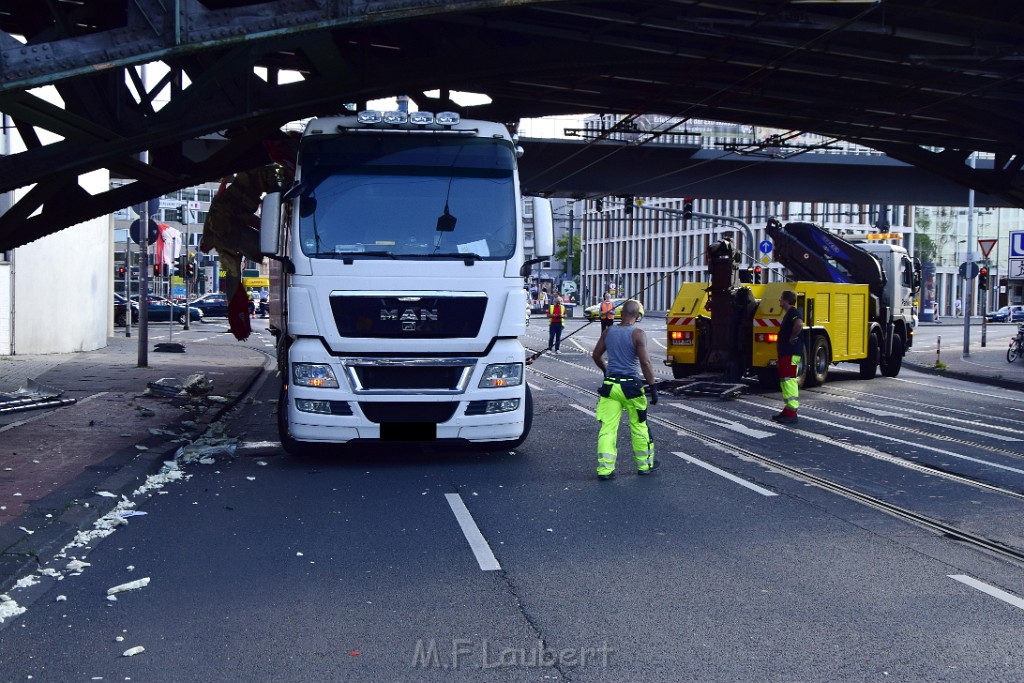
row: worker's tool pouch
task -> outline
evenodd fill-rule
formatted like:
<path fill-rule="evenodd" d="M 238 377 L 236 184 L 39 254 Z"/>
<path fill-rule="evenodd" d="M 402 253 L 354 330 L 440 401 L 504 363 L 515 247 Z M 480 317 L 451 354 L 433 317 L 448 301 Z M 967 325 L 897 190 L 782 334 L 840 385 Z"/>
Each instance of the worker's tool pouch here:
<path fill-rule="evenodd" d="M 606 398 L 610 397 L 611 388 L 613 384 L 619 384 L 625 397 L 629 399 L 639 398 L 643 393 L 643 389 L 636 377 L 606 376 L 605 380 L 599 390 L 599 395 Z"/>

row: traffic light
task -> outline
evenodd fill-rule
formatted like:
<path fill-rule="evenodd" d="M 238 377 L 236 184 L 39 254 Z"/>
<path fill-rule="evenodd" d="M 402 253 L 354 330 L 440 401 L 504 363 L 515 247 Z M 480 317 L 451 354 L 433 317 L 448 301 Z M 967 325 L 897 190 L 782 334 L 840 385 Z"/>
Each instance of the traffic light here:
<path fill-rule="evenodd" d="M 989 287 L 988 268 L 982 267 L 979 271 L 979 278 L 978 287 L 979 291 L 987 291 Z"/>
<path fill-rule="evenodd" d="M 762 278 L 762 270 L 761 266 L 755 266 L 753 270 L 753 284 L 761 284 Z"/>
<path fill-rule="evenodd" d="M 119 266 L 117 269 L 117 277 L 122 278 L 125 276 L 126 272 L 126 268 L 123 266 Z"/>
<path fill-rule="evenodd" d="M 186 221 L 186 209 L 184 205 L 179 205 L 176 210 L 176 220 L 180 223 L 184 224 Z"/>
<path fill-rule="evenodd" d="M 600 197 L 595 200 L 596 207 L 596 211 L 599 212 L 603 212 L 604 205 L 603 202 L 603 197 Z"/>
<path fill-rule="evenodd" d="M 692 218 L 693 210 L 693 199 L 689 198 L 685 198 L 683 205 L 683 219 L 687 221 Z"/>
<path fill-rule="evenodd" d="M 196 269 L 196 265 L 194 261 L 187 261 L 185 269 L 185 276 L 190 279 L 195 278 Z"/>
<path fill-rule="evenodd" d="M 625 200 L 624 207 L 624 215 L 632 215 L 634 206 L 635 198 L 634 196 L 626 196 L 622 198 Z"/>
<path fill-rule="evenodd" d="M 161 265 L 159 264 L 153 264 L 153 273 L 155 277 L 159 277 L 161 274 Z"/>

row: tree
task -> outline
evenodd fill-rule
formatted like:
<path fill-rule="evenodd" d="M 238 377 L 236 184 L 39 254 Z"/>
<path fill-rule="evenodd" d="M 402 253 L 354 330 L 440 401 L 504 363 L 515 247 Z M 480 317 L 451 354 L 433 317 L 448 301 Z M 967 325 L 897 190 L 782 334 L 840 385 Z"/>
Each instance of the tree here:
<path fill-rule="evenodd" d="M 573 275 L 576 276 L 580 274 L 581 254 L 581 240 L 579 234 L 573 234 L 573 247 L 572 270 Z M 558 240 L 554 256 L 558 260 L 564 263 L 568 260 L 568 234 L 563 234 Z"/>

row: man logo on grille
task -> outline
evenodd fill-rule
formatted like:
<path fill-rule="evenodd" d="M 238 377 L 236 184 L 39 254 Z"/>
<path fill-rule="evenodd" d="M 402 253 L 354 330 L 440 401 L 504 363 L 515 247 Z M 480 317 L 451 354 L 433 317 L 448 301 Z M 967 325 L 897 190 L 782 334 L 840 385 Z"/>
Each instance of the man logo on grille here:
<path fill-rule="evenodd" d="M 400 315 L 398 309 L 381 309 L 380 314 L 381 321 L 399 321 L 403 331 L 416 331 L 422 323 L 438 320 L 438 316 L 437 309 L 421 309 L 417 312 L 415 309 L 407 308 Z"/>

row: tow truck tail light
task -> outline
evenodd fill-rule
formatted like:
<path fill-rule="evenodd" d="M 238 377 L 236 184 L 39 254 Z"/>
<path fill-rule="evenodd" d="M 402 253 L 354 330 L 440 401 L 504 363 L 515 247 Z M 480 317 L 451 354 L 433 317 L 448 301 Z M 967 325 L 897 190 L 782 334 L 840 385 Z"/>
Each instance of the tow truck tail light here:
<path fill-rule="evenodd" d="M 669 338 L 670 344 L 677 345 L 693 345 L 694 333 L 693 331 L 671 331 L 669 334 Z"/>
<path fill-rule="evenodd" d="M 755 342 L 773 343 L 777 343 L 778 337 L 778 333 L 755 333 Z"/>

